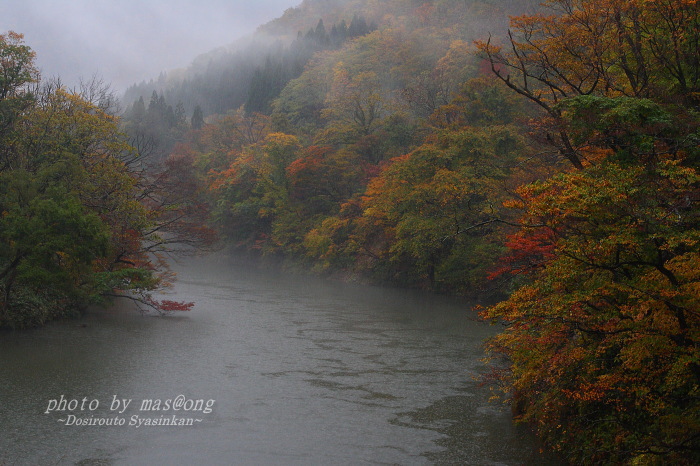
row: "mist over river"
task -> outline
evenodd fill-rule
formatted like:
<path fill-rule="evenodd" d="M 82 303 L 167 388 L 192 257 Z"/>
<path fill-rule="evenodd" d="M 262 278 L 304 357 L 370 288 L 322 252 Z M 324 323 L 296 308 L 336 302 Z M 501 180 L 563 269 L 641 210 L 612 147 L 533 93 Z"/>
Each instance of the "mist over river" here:
<path fill-rule="evenodd" d="M 69 464 L 92 465 L 127 464 L 347 465 L 356 464 L 542 464 L 534 441 L 524 430 L 513 427 L 509 410 L 488 401 L 489 393 L 474 377 L 484 372 L 482 341 L 498 329 L 477 321 L 469 302 L 430 294 L 326 281 L 298 275 L 264 272 L 226 258 L 192 258 L 174 266 L 179 278 L 167 298 L 196 302 L 194 310 L 165 317 L 144 316 L 123 307 L 92 311 L 80 320 L 55 323 L 39 330 L 0 333 L 0 465 Z"/>

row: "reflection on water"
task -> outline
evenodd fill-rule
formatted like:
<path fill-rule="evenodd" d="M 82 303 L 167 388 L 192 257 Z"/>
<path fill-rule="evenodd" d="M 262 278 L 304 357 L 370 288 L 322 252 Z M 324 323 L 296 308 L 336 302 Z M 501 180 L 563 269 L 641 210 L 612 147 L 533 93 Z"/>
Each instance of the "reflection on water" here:
<path fill-rule="evenodd" d="M 180 277 L 169 299 L 196 301 L 193 312 L 164 318 L 146 317 L 124 309 L 93 311 L 79 321 L 57 323 L 36 331 L 0 334 L 0 464 L 448 464 L 537 464 L 541 459 L 531 438 L 512 426 L 508 412 L 487 401 L 488 393 L 474 379 L 483 371 L 481 342 L 494 330 L 476 321 L 466 302 L 426 294 L 323 281 L 307 277 L 265 273 L 227 260 L 197 259 L 176 267 Z M 76 408 L 72 413 L 86 422 L 122 416 L 124 426 L 64 425 L 68 410 L 46 413 L 49 401 L 61 398 L 100 404 L 93 410 Z M 180 394 L 183 400 L 216 400 L 210 413 L 180 410 L 141 411 L 143 400 L 175 402 Z M 133 417 L 160 420 L 176 415 L 194 420 L 193 426 L 129 425 Z M 123 414 L 111 409 L 117 400 L 133 400 Z"/>

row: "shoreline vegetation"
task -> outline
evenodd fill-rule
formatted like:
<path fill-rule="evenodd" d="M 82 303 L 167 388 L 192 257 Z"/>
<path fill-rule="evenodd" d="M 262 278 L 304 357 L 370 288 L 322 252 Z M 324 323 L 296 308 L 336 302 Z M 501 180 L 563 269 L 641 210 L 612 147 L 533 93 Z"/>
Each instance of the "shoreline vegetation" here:
<path fill-rule="evenodd" d="M 700 461 L 700 10 L 697 0 L 551 0 L 542 5 L 510 1 L 306 1 L 260 29 L 255 41 L 198 57 L 189 68 L 128 89 L 125 110 L 117 117 L 112 96 L 96 82 L 70 92 L 57 83 L 40 83 L 32 50 L 12 31 L 0 37 L 5 78 L 0 78 L 0 242 L 0 326 L 35 326 L 70 309 L 121 294 L 159 312 L 190 309 L 193 304 L 153 300 L 151 293 L 171 283 L 166 256 L 179 247 L 212 248 L 216 241 L 235 251 L 319 274 L 362 277 L 369 281 L 456 295 L 504 296 L 496 304 L 479 309 L 481 317 L 504 328 L 487 345 L 493 369 L 485 378 L 513 408 L 515 419 L 532 427 L 544 444 L 571 464 L 695 464 Z"/>

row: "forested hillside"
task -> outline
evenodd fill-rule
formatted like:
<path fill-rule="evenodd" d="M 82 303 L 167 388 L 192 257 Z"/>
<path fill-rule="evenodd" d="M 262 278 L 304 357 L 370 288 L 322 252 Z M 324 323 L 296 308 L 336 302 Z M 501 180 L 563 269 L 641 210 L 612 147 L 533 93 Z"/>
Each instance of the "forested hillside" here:
<path fill-rule="evenodd" d="M 483 58 L 475 55 L 473 42 L 488 30 L 505 33 L 508 13 L 530 8 L 521 2 L 346 2 L 308 1 L 261 28 L 257 35 L 237 47 L 199 57 L 189 69 L 128 90 L 127 99 L 134 99 L 126 113 L 126 128 L 136 139 L 152 141 L 162 153 L 191 158 L 210 193 L 214 220 L 228 244 L 322 270 L 351 272 L 394 283 L 460 293 L 491 286 L 485 279 L 487 268 L 500 253 L 502 230 L 490 222 L 499 208 L 500 186 L 516 175 L 526 180 L 529 175 L 514 160 L 527 156 L 521 129 L 525 104 L 495 85 Z M 440 158 L 444 166 L 433 173 L 411 166 L 434 188 L 483 172 L 484 180 L 451 194 L 445 193 L 439 205 L 431 206 L 431 199 L 403 199 L 398 185 L 389 190 L 386 178 L 401 165 L 388 162 L 419 149 L 437 160 L 425 164 L 434 170 Z M 475 138 L 482 144 L 483 158 L 468 151 Z M 407 213 L 433 209 L 433 214 L 404 217 L 396 208 Z M 233 87 L 221 76 L 239 72 Z M 187 125 L 195 131 L 185 136 Z"/>

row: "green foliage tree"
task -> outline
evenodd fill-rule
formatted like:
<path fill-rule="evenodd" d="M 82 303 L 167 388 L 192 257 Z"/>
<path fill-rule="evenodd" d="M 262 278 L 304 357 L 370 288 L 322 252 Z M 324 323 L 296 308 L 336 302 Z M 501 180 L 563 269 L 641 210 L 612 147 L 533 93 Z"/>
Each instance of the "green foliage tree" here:
<path fill-rule="evenodd" d="M 152 182 L 143 192 L 143 172 L 136 170 L 134 148 L 127 144 L 125 135 L 119 131 L 119 120 L 107 111 L 113 100 L 94 86 L 84 85 L 84 95 L 67 91 L 54 81 L 41 85 L 34 81 L 33 55 L 27 47 L 21 45 L 21 36 L 10 32 L 10 46 L 6 47 L 5 35 L 0 43 L 7 88 L 0 105 L 15 110 L 0 137 L 5 148 L 5 162 L 0 177 L 0 327 L 16 327 L 38 326 L 50 319 L 73 313 L 90 303 L 102 302 L 108 296 L 127 296 L 151 308 L 162 310 L 187 309 L 186 303 L 158 302 L 149 293 L 168 282 L 167 266 L 158 254 L 177 232 L 171 231 L 167 240 L 162 234 L 164 224 L 175 225 L 180 224 L 169 215 L 175 211 L 173 202 L 163 203 Z M 31 95 L 27 87 L 33 85 Z M 23 105 L 15 105 L 19 98 Z"/>
<path fill-rule="evenodd" d="M 297 157 L 300 146 L 296 137 L 280 133 L 270 133 L 260 142 L 246 146 L 229 154 L 232 159 L 229 165 L 219 172 L 214 172 L 210 188 L 217 196 L 217 205 L 213 213 L 217 222 L 228 236 L 229 240 L 239 247 L 260 249 L 264 252 L 275 253 L 282 241 L 276 237 L 275 229 L 279 229 L 278 217 L 284 213 L 287 205 L 289 182 L 286 169 Z"/>
<path fill-rule="evenodd" d="M 34 64 L 35 53 L 28 46 L 24 45 L 22 35 L 11 31 L 0 36 L 0 140 L 1 144 L 0 151 L 0 171 L 4 171 L 12 166 L 14 158 L 11 140 L 11 136 L 16 120 L 22 112 L 34 102 L 34 96 L 32 92 L 32 85 L 38 81 L 38 72 Z"/>
<path fill-rule="evenodd" d="M 523 140 L 513 128 L 493 126 L 489 128 L 465 128 L 460 131 L 447 132 L 434 144 L 426 144 L 408 155 L 395 159 L 370 183 L 362 203 L 364 209 L 361 233 L 368 236 L 361 242 L 374 245 L 374 254 L 383 263 L 392 264 L 388 271 L 410 281 L 427 281 L 429 288 L 453 292 L 467 292 L 483 284 L 486 269 L 500 253 L 496 220 L 500 218 L 497 207 L 504 194 L 500 188 L 501 183 L 510 176 L 510 167 L 526 151 Z"/>
<path fill-rule="evenodd" d="M 327 142 L 346 143 L 353 142 L 362 137 L 367 137 L 374 133 L 380 124 L 385 112 L 382 100 L 380 83 L 375 73 L 371 72 L 362 72 L 351 78 L 341 61 L 335 67 L 332 80 L 331 89 L 327 97 L 325 109 L 321 113 L 322 117 L 329 121 L 322 138 L 330 140 Z"/>

